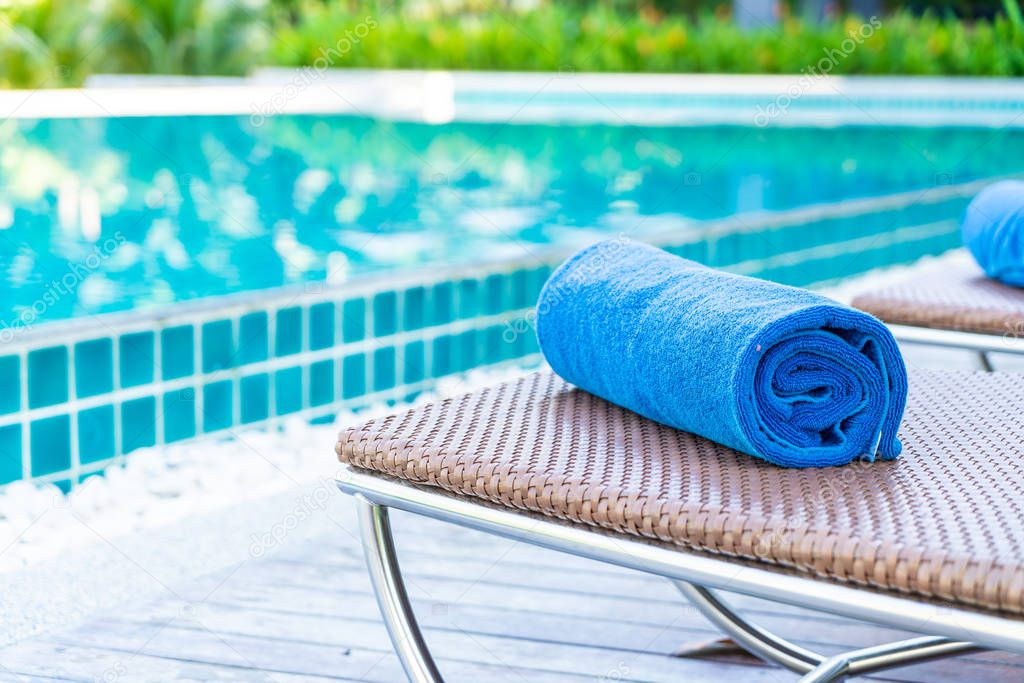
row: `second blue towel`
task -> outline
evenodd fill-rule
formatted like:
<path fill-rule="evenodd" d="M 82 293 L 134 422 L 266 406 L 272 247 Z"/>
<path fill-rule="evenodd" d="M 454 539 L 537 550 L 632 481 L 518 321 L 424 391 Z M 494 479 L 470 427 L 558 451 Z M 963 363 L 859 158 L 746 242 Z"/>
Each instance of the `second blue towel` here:
<path fill-rule="evenodd" d="M 636 242 L 611 240 L 583 249 L 556 270 L 543 288 L 537 307 L 537 333 L 541 348 L 552 369 L 568 382 L 658 422 L 699 435 L 782 466 L 799 467 L 843 465 L 855 459 L 896 459 L 902 448 L 896 435 L 905 405 L 907 385 L 906 370 L 893 336 L 877 319 L 808 291 L 717 271 Z"/>
<path fill-rule="evenodd" d="M 962 236 L 965 245 L 988 276 L 1013 286 L 1024 287 L 1024 182 L 1017 180 L 1004 180 L 988 186 L 975 197 L 966 209 L 962 224 Z"/>

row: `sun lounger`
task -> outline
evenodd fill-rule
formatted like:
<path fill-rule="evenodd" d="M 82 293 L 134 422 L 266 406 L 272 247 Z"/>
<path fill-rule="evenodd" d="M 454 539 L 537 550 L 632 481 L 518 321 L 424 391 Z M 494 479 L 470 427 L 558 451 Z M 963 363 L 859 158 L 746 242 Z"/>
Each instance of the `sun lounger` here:
<path fill-rule="evenodd" d="M 971 262 L 953 264 L 943 270 L 857 296 L 852 302 L 853 306 L 874 315 L 888 324 L 894 335 L 899 341 L 969 349 L 977 352 L 984 367 L 991 370 L 987 353 L 994 352 L 1024 354 L 1024 290 L 1009 286 L 986 277 L 978 266 Z"/>
<path fill-rule="evenodd" d="M 568 385 L 546 372 L 343 431 L 336 448 L 343 466 L 338 486 L 357 498 L 368 568 L 388 630 L 410 681 L 442 681 L 418 627 L 403 585 L 387 512 L 395 508 L 668 578 L 720 629 L 754 654 L 803 674 L 805 681 L 827 681 L 981 649 L 1024 652 L 1024 522 L 1024 397 L 1018 376 L 998 373 L 917 371 L 911 374 L 910 398 L 901 433 L 905 451 L 899 460 L 814 469 L 783 469 L 693 435 L 665 427 Z M 911 639 L 826 657 L 791 643 L 751 623 L 729 607 L 719 590 L 749 595 L 924 634 Z"/>

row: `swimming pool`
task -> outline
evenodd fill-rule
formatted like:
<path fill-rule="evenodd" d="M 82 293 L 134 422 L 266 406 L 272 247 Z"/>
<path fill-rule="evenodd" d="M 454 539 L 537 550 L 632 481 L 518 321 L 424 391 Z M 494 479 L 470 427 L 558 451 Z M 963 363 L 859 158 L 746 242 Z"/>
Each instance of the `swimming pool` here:
<path fill-rule="evenodd" d="M 10 119 L 0 129 L 0 286 L 7 314 L 0 324 L 0 484 L 18 479 L 54 482 L 65 489 L 137 449 L 291 419 L 328 419 L 340 409 L 407 400 L 444 378 L 476 368 L 537 360 L 530 312 L 543 281 L 568 250 L 603 237 L 645 240 L 706 264 L 797 285 L 819 284 L 956 247 L 959 216 L 970 197 L 992 177 L 1024 172 L 1024 130 L 1018 127 L 915 126 L 765 127 L 734 125 L 735 112 L 723 116 L 731 125 L 625 125 L 619 121 L 545 121 L 546 110 L 529 112 L 525 122 L 456 119 L 440 123 L 332 114 L 278 115 L 102 116 Z M 806 116 L 818 107 L 810 95 L 799 102 Z"/>
<path fill-rule="evenodd" d="M 528 258 L 549 245 L 571 247 L 603 235 L 671 233 L 682 241 L 705 221 L 917 190 L 923 191 L 1023 170 L 1024 130 L 969 129 L 691 127 L 397 123 L 352 116 L 278 116 L 256 126 L 249 116 L 15 120 L 0 128 L 4 182 L 0 192 L 0 294 L 13 304 L 13 325 L 117 311 L 153 308 L 191 299 L 311 282 L 342 283 L 362 275 L 436 264 L 450 265 Z M 803 237 L 793 234 L 789 247 L 803 247 Z"/>

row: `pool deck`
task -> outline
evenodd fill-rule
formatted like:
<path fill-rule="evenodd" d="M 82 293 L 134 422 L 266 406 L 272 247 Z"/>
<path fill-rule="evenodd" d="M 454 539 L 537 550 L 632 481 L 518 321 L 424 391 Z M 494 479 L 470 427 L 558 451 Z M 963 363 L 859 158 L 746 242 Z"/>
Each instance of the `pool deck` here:
<path fill-rule="evenodd" d="M 115 588 L 141 581 L 149 590 L 94 609 L 0 649 L 0 681 L 269 681 L 290 683 L 334 680 L 396 682 L 405 680 L 381 621 L 363 564 L 353 500 L 337 493 L 322 501 L 307 489 L 305 493 L 288 492 L 273 506 L 258 500 L 228 508 L 220 515 L 200 514 L 191 522 L 172 525 L 173 536 L 155 529 L 134 540 L 120 538 L 97 544 L 120 563 L 93 571 L 119 576 Z M 442 671 L 450 681 L 485 680 L 545 683 L 552 681 L 796 681 L 796 675 L 741 654 L 725 652 L 703 657 L 672 656 L 682 649 L 718 639 L 721 635 L 675 591 L 668 581 L 395 511 L 393 521 L 410 595 Z M 737 596 L 733 603 L 754 620 L 806 647 L 829 653 L 908 637 L 891 629 Z M 868 678 L 890 681 L 1024 681 L 1024 655 L 985 652 L 888 671 Z M 911 364 L 970 368 L 973 357 L 944 350 L 916 348 L 906 354 Z M 16 594 L 27 580 L 3 575 L 0 608 L 34 611 L 38 597 L 19 608 Z M 52 611 L 71 612 L 69 605 L 99 603 L 97 577 L 82 577 L 78 590 L 85 593 Z M 183 569 L 188 564 L 208 567 L 211 545 L 219 549 L 235 546 L 231 559 L 206 576 Z M 60 592 L 40 569 L 30 568 L 45 594 Z M 258 535 L 276 527 L 286 530 L 273 542 L 262 545 Z M 72 552 L 70 558 L 84 564 L 85 553 Z M 1019 363 L 996 366 L 1019 371 Z"/>
<path fill-rule="evenodd" d="M 681 647 L 718 638 L 717 632 L 664 580 L 395 512 L 394 521 L 410 591 L 441 668 L 452 681 L 481 680 L 545 682 L 584 679 L 607 681 L 792 681 L 797 676 L 743 655 L 728 654 L 702 658 L 672 656 Z M 397 682 L 404 679 L 377 611 L 364 568 L 351 501 L 340 500 L 336 532 L 165 590 L 162 596 L 152 602 L 126 605 L 93 617 L 73 628 L 26 640 L 0 650 L 0 680 L 147 681 L 191 680 L 308 682 L 334 680 Z M 899 632 L 737 596 L 736 604 L 764 625 L 808 647 L 828 652 L 904 637 Z M 1024 657 L 1002 653 L 981 653 L 887 672 L 871 678 L 895 681 L 1013 681 L 1024 679 Z"/>

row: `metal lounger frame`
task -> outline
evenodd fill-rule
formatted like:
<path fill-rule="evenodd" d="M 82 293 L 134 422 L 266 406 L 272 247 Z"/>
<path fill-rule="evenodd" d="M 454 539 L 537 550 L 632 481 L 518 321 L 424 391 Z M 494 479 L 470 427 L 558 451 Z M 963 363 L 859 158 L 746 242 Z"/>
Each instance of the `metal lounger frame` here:
<path fill-rule="evenodd" d="M 903 325 L 889 324 L 889 328 L 898 341 L 913 344 L 960 349 L 976 352 L 983 368 L 988 371 L 993 370 L 988 353 L 1005 353 L 1024 356 L 1024 337 L 1006 335 L 988 334 Z"/>
<path fill-rule="evenodd" d="M 773 571 L 736 561 L 564 523 L 537 515 L 459 498 L 437 489 L 405 483 L 344 465 L 337 482 L 342 491 L 356 496 L 362 540 L 369 573 L 391 640 L 409 679 L 415 683 L 438 683 L 443 680 L 419 629 L 403 583 L 390 526 L 388 508 L 394 508 L 540 546 L 668 578 L 713 623 L 752 654 L 802 674 L 805 683 L 839 681 L 850 675 L 863 674 L 989 648 L 1024 653 L 1024 620 L 815 579 L 783 571 Z M 928 635 L 842 653 L 829 657 L 804 649 L 742 618 L 715 592 L 719 589 Z"/>

